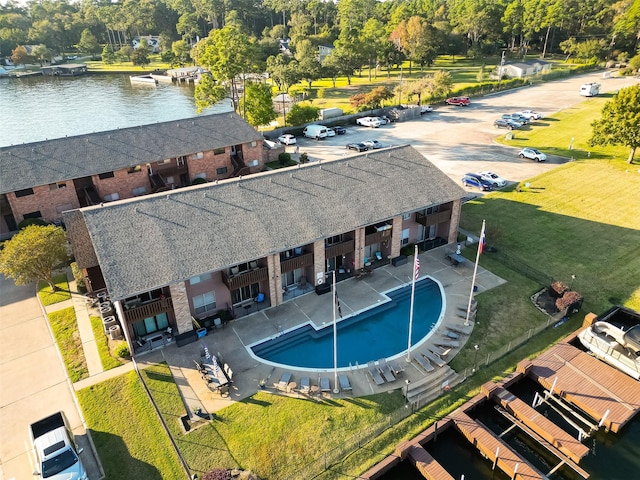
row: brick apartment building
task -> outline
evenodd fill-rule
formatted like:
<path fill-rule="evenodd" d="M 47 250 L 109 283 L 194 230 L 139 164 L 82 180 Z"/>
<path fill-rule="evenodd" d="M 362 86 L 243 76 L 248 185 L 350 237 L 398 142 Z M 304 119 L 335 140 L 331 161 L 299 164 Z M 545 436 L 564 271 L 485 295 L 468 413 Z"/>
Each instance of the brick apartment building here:
<path fill-rule="evenodd" d="M 194 330 L 194 317 L 207 327 L 221 312 L 234 317 L 259 307 L 255 302 L 263 299 L 264 305 L 277 306 L 300 294 L 325 289 L 328 272 L 335 271 L 339 277 L 347 278 L 365 266 L 375 267 L 399 259 L 403 245 L 416 243 L 424 250 L 456 241 L 461 202 L 466 192 L 411 146 L 384 149 L 337 160 L 309 164 L 88 207 L 66 212 L 64 218 L 77 262 L 93 290 L 106 289 L 113 303 L 131 351 L 138 353 L 168 333 L 185 334 Z"/>
<path fill-rule="evenodd" d="M 48 222 L 56 222 L 62 220 L 62 211 L 189 186 L 199 177 L 211 181 L 258 172 L 263 168 L 263 136 L 235 113 L 222 113 L 174 121 L 6 147 L 0 148 L 0 236 L 8 236 L 24 218 L 40 218 Z"/>

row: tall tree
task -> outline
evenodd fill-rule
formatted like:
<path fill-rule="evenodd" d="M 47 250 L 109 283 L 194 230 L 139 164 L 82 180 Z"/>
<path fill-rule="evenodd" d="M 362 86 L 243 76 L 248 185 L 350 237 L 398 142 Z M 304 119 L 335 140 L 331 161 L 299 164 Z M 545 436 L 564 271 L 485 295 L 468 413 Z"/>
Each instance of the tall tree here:
<path fill-rule="evenodd" d="M 271 87 L 263 83 L 248 82 L 246 86 L 246 96 L 241 99 L 240 103 L 240 107 L 244 114 L 246 120 L 255 127 L 267 125 L 276 119 L 278 115 L 273 104 L 273 97 Z"/>
<path fill-rule="evenodd" d="M 44 226 L 28 225 L 11 239 L 4 243 L 4 247 L 0 254 L 0 273 L 14 280 L 17 285 L 25 285 L 37 280 L 45 280 L 54 292 L 57 288 L 54 281 L 53 270 L 68 260 L 66 245 L 66 234 L 62 228 L 51 225 Z"/>
<path fill-rule="evenodd" d="M 601 114 L 601 118 L 591 124 L 593 128 L 590 145 L 620 145 L 629 147 L 628 163 L 633 163 L 636 150 L 640 145 L 640 85 L 633 86 L 621 89 L 612 99 L 606 102 Z"/>

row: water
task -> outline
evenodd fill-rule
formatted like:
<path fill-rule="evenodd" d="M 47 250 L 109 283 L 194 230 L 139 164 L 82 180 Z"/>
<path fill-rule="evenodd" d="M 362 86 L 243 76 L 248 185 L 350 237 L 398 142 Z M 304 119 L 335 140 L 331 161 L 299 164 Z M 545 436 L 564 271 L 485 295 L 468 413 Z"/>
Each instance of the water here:
<path fill-rule="evenodd" d="M 394 357 L 406 351 L 408 342 L 409 314 L 411 287 L 407 286 L 386 294 L 391 298 L 390 302 L 344 320 L 338 323 L 337 334 L 338 367 L 343 368 L 358 364 L 362 365 L 372 360 Z M 298 328 L 281 336 L 258 344 L 251 347 L 255 355 L 265 360 L 294 368 L 316 368 L 325 369 L 333 367 L 333 326 L 330 324 L 317 331 L 310 325 Z M 416 283 L 415 305 L 412 327 L 412 346 L 421 341 L 434 327 L 443 314 L 443 297 L 439 284 L 430 279 L 426 278 Z"/>
<path fill-rule="evenodd" d="M 193 117 L 197 115 L 192 86 L 160 85 L 156 87 L 145 85 L 132 86 L 126 74 L 90 74 L 85 76 L 63 78 L 43 76 L 14 79 L 0 79 L 1 124 L 0 133 L 0 147 L 68 136 Z M 203 113 L 215 113 L 232 110 L 230 104 L 226 102 L 203 111 Z"/>

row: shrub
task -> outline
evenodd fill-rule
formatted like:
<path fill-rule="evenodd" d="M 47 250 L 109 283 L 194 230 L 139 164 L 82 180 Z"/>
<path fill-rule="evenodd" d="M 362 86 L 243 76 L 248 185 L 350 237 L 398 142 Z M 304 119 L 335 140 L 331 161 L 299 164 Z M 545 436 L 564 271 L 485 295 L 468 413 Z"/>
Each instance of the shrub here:
<path fill-rule="evenodd" d="M 325 98 L 326 89 L 323 87 L 322 87 L 317 90 L 317 97 L 318 99 L 322 99 Z"/>
<path fill-rule="evenodd" d="M 299 163 L 304 164 L 305 164 L 309 161 L 308 154 L 306 153 L 302 153 L 299 158 Z"/>
<path fill-rule="evenodd" d="M 31 225 L 42 226 L 46 226 L 47 222 L 39 218 L 27 218 L 18 223 L 18 230 L 21 230 Z"/>
<path fill-rule="evenodd" d="M 72 273 L 76 282 L 77 291 L 83 294 L 87 291 L 86 287 L 82 273 L 78 267 L 76 262 L 72 262 L 71 267 Z"/>
<path fill-rule="evenodd" d="M 291 156 L 289 153 L 283 152 L 278 155 L 278 161 L 283 165 L 287 165 L 291 160 Z"/>
<path fill-rule="evenodd" d="M 414 244 L 408 244 L 403 247 L 402 247 L 400 252 L 402 256 L 403 255 L 407 256 L 411 256 L 413 255 L 415 251 L 415 247 Z"/>
<path fill-rule="evenodd" d="M 198 177 L 193 180 L 192 185 L 197 185 L 207 183 L 207 180 L 204 178 Z"/>
<path fill-rule="evenodd" d="M 203 475 L 202 480 L 231 480 L 231 475 L 229 471 L 221 468 L 216 468 L 218 469 L 211 470 L 207 472 Z"/>
<path fill-rule="evenodd" d="M 114 350 L 114 354 L 120 358 L 124 358 L 126 359 L 130 358 L 130 352 L 127 343 L 123 341 L 120 341 L 116 346 Z"/>

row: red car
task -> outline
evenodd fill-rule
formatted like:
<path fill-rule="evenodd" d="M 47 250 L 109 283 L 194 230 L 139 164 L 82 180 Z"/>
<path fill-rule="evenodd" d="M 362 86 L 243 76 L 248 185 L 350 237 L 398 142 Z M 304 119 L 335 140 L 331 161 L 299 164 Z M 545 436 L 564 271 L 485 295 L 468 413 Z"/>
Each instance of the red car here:
<path fill-rule="evenodd" d="M 445 100 L 446 105 L 463 106 L 467 106 L 471 103 L 469 97 L 452 97 Z"/>

